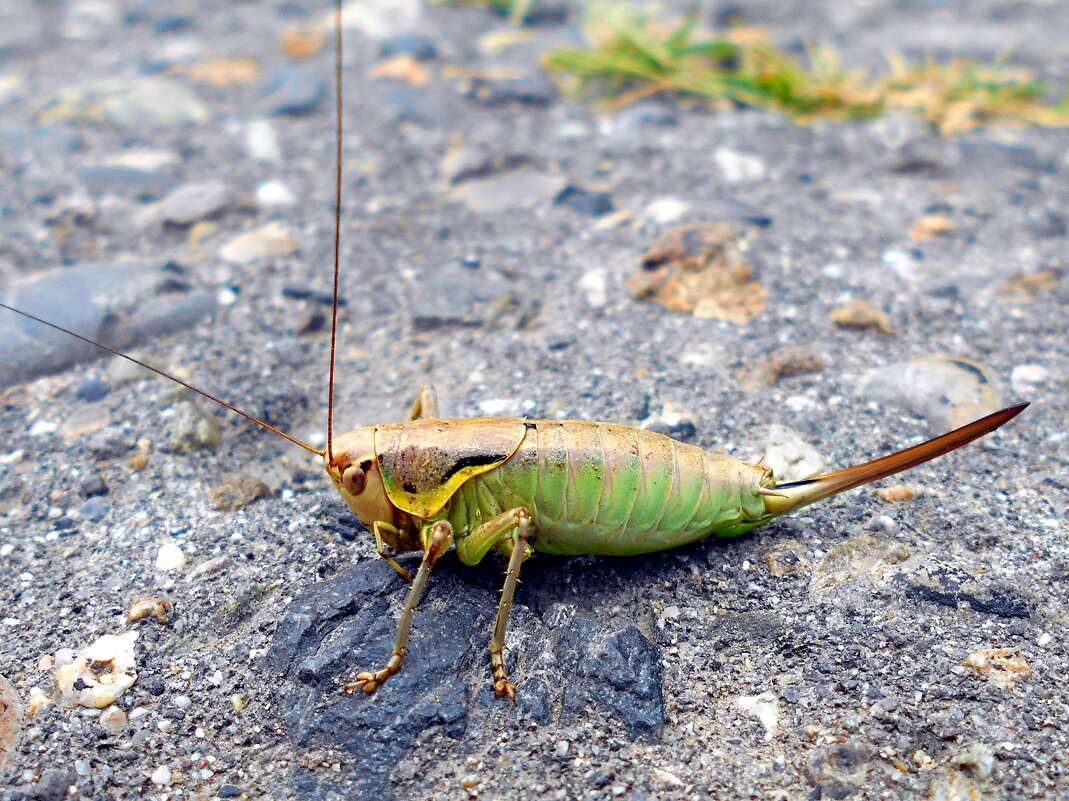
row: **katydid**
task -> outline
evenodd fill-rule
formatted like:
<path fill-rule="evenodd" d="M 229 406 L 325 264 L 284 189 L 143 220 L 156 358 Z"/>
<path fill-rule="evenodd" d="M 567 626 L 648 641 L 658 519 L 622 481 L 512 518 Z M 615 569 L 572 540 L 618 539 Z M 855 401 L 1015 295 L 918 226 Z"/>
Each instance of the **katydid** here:
<path fill-rule="evenodd" d="M 801 481 L 778 482 L 770 469 L 706 451 L 653 432 L 618 424 L 581 421 L 536 421 L 514 418 L 441 419 L 436 391 L 426 386 L 419 392 L 408 421 L 368 426 L 335 437 L 333 428 L 341 199 L 341 33 L 339 1 L 335 9 L 336 43 L 337 165 L 334 256 L 334 303 L 331 328 L 326 447 L 317 449 L 217 397 L 152 366 L 26 312 L 1 304 L 4 308 L 99 347 L 180 384 L 323 458 L 326 471 L 346 503 L 375 536 L 377 551 L 408 581 L 409 575 L 386 550 L 423 553 L 403 607 L 391 657 L 379 671 L 358 673 L 343 689 L 372 692 L 399 669 L 405 657 L 412 619 L 435 562 L 452 547 L 464 564 L 477 565 L 491 550 L 501 553 L 509 563 L 489 649 L 495 692 L 513 699 L 516 692 L 506 673 L 503 653 L 510 610 L 523 561 L 535 553 L 623 555 L 648 554 L 710 537 L 736 537 L 800 507 L 910 468 L 965 445 L 1007 423 L 1028 405 L 1014 405 L 916 446 L 861 465 Z"/>

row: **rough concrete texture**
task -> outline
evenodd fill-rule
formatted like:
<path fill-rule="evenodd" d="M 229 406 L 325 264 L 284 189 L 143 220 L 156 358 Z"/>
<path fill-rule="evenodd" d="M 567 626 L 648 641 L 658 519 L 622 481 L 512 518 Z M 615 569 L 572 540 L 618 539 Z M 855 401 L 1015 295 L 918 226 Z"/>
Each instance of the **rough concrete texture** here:
<path fill-rule="evenodd" d="M 358 0 L 347 15 L 345 178 L 337 424 L 342 428 L 404 417 L 419 384 L 436 383 L 447 415 L 602 419 L 650 426 L 722 453 L 750 457 L 776 442 L 790 454 L 810 444 L 829 466 L 859 461 L 938 432 L 965 403 L 1033 401 L 1026 413 L 997 435 L 899 478 L 895 502 L 862 488 L 729 542 L 708 541 L 639 559 L 535 558 L 525 565 L 507 643 L 516 704 L 493 697 L 486 654 L 504 564 L 492 556 L 472 570 L 448 555 L 435 569 L 402 671 L 372 696 L 342 697 L 340 682 L 386 659 L 405 589 L 308 454 L 123 363 L 101 359 L 15 318 L 1 318 L 0 671 L 17 693 L 22 723 L 0 733 L 3 798 L 256 798 L 1051 798 L 1069 795 L 1067 444 L 1069 131 L 990 128 L 948 142 L 909 117 L 798 126 L 773 113 L 649 100 L 606 113 L 563 97 L 535 65 L 547 45 L 578 40 L 578 9 L 551 1 L 519 40 L 505 19 L 480 9 Z M 329 309 L 333 142 L 329 45 L 302 62 L 289 58 L 329 10 L 324 3 L 49 3 L 11 0 L 0 11 L 0 270 L 4 295 L 36 306 L 165 367 L 304 438 L 323 442 Z M 1064 89 L 1069 12 L 1061 3 L 754 2 L 706 7 L 705 19 L 762 24 L 788 50 L 812 37 L 838 47 L 846 65 L 877 66 L 884 50 L 990 59 L 1014 43 L 1013 58 Z M 765 306 L 748 322 L 702 318 L 634 299 L 626 286 L 646 250 L 675 225 L 705 221 L 731 224 Z M 52 669 L 102 637 L 133 629 L 137 680 L 107 711 L 53 704 Z M 885 314 L 892 332 L 834 324 L 830 312 L 860 298 Z M 134 595 L 172 601 L 167 620 L 126 618 Z M 383 60 L 401 57 L 399 78 L 371 76 Z M 918 398 L 918 385 L 938 387 L 939 399 Z"/>

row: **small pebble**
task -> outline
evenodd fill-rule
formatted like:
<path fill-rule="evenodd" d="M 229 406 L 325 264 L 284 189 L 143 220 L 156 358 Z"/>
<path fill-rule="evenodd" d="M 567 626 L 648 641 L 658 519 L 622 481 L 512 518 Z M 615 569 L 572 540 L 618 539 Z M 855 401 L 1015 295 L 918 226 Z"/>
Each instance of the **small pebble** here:
<path fill-rule="evenodd" d="M 299 116 L 309 114 L 315 111 L 327 96 L 326 83 L 316 72 L 306 67 L 290 64 L 277 71 L 268 84 L 264 103 L 276 115 Z"/>
<path fill-rule="evenodd" d="M 255 119 L 248 124 L 245 143 L 247 152 L 252 159 L 258 162 L 276 164 L 282 161 L 283 155 L 274 126 L 268 119 Z"/>
<path fill-rule="evenodd" d="M 131 745 L 135 748 L 139 748 L 145 744 L 152 736 L 150 729 L 140 729 L 135 732 L 131 738 Z"/>
<path fill-rule="evenodd" d="M 661 225 L 667 225 L 679 221 L 690 209 L 690 204 L 674 197 L 663 197 L 651 201 L 644 210 L 642 216 L 654 223 Z"/>
<path fill-rule="evenodd" d="M 436 59 L 439 52 L 433 39 L 427 36 L 407 33 L 388 37 L 380 42 L 379 55 L 383 58 L 388 58 L 400 55 L 406 55 L 421 61 Z"/>
<path fill-rule="evenodd" d="M 265 210 L 269 210 L 291 206 L 295 204 L 297 199 L 292 190 L 283 182 L 276 180 L 271 180 L 260 183 L 255 192 L 255 199 L 258 206 Z"/>
<path fill-rule="evenodd" d="M 98 720 L 100 726 L 106 731 L 111 734 L 119 734 L 126 728 L 128 720 L 125 712 L 119 706 L 111 706 L 103 711 Z"/>
<path fill-rule="evenodd" d="M 601 269 L 595 269 L 587 272 L 579 279 L 578 286 L 587 302 L 593 308 L 601 308 L 606 305 L 608 298 L 607 280 L 605 271 Z"/>
<path fill-rule="evenodd" d="M 169 615 L 173 607 L 172 602 L 166 599 L 140 595 L 134 595 L 127 614 L 127 622 L 133 622 L 151 616 L 162 624 L 167 625 L 170 621 Z"/>
<path fill-rule="evenodd" d="M 171 781 L 171 770 L 165 765 L 161 765 L 150 775 L 150 781 L 154 784 L 161 787 L 170 785 Z"/>
<path fill-rule="evenodd" d="M 713 158 L 724 179 L 728 183 L 738 183 L 759 181 L 765 177 L 767 169 L 764 161 L 758 156 L 733 150 L 724 146 L 715 151 Z"/>
<path fill-rule="evenodd" d="M 76 397 L 81 400 L 88 402 L 96 402 L 106 397 L 110 391 L 111 387 L 107 381 L 97 378 L 90 378 L 81 385 L 76 392 Z"/>
<path fill-rule="evenodd" d="M 239 265 L 249 264 L 272 257 L 290 255 L 298 250 L 300 242 L 278 222 L 273 222 L 258 229 L 240 234 L 221 248 L 219 254 L 224 261 Z"/>
<path fill-rule="evenodd" d="M 1025 364 L 1014 367 L 1011 374 L 1011 386 L 1016 394 L 1026 394 L 1045 383 L 1049 376 L 1049 372 L 1045 367 L 1035 364 Z"/>
<path fill-rule="evenodd" d="M 465 789 L 471 789 L 477 787 L 481 780 L 478 776 L 472 775 L 463 776 L 460 781 L 461 787 Z"/>
<path fill-rule="evenodd" d="M 78 509 L 78 516 L 92 522 L 98 522 L 104 519 L 107 515 L 109 511 L 109 504 L 102 497 L 94 496 L 85 501 Z"/>
<path fill-rule="evenodd" d="M 97 473 L 93 472 L 88 474 L 81 479 L 80 484 L 81 492 L 87 497 L 93 497 L 107 494 L 109 489 L 101 476 Z"/>
<path fill-rule="evenodd" d="M 244 507 L 261 498 L 269 497 L 273 494 L 270 488 L 262 480 L 255 476 L 246 474 L 234 477 L 210 489 L 208 494 L 210 502 L 213 508 L 222 511 L 233 511 Z"/>
<path fill-rule="evenodd" d="M 895 502 L 913 500 L 917 498 L 917 492 L 912 488 L 906 485 L 896 485 L 889 487 L 883 487 L 876 489 L 877 496 L 886 501 Z"/>
<path fill-rule="evenodd" d="M 185 710 L 189 709 L 191 707 L 192 701 L 190 697 L 186 695 L 179 695 L 174 698 L 173 703 L 178 709 Z"/>
<path fill-rule="evenodd" d="M 162 545 L 158 551 L 155 563 L 156 570 L 162 572 L 167 572 L 179 570 L 186 564 L 186 557 L 183 551 L 176 544 L 168 542 Z"/>
<path fill-rule="evenodd" d="M 187 184 L 176 189 L 169 194 L 159 203 L 158 210 L 160 221 L 177 226 L 189 226 L 198 221 L 216 216 L 232 202 L 233 193 L 230 187 L 222 181 L 214 180 L 205 182 Z"/>
<path fill-rule="evenodd" d="M 52 700 L 45 695 L 41 689 L 35 686 L 30 688 L 29 695 L 29 699 L 26 708 L 26 714 L 31 717 L 36 715 L 40 711 L 46 708 L 52 704 Z"/>
<path fill-rule="evenodd" d="M 191 582 L 205 576 L 218 571 L 226 567 L 229 562 L 229 558 L 224 555 L 206 561 L 199 564 L 190 571 L 187 576 L 187 581 Z"/>

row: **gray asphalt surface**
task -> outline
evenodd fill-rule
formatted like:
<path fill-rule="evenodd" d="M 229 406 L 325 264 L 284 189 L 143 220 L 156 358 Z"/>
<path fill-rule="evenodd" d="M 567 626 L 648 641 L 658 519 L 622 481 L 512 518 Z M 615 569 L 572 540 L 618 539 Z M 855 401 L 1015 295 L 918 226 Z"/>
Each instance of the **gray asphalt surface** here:
<path fill-rule="evenodd" d="M 346 53 L 345 209 L 337 425 L 342 428 L 403 418 L 420 384 L 436 384 L 446 415 L 593 419 L 654 426 L 743 459 L 761 453 L 777 423 L 833 466 L 854 463 L 937 434 L 964 407 L 1032 401 L 1024 415 L 995 436 L 902 477 L 917 497 L 891 502 L 864 487 L 742 537 L 636 559 L 535 559 L 526 566 L 507 644 L 518 704 L 493 698 L 485 655 L 503 565 L 491 559 L 474 570 L 443 559 L 419 612 L 405 669 L 372 697 L 341 698 L 338 683 L 385 658 L 404 589 L 308 454 L 112 359 L 85 361 L 89 352 L 11 317 L 0 320 L 0 672 L 24 707 L 35 687 L 54 699 L 52 663 L 106 635 L 135 630 L 136 681 L 106 713 L 53 703 L 26 715 L 9 746 L 1 798 L 177 798 L 1035 798 L 1069 797 L 1067 439 L 1069 131 L 990 128 L 947 142 L 910 117 L 798 126 L 775 114 L 649 100 L 606 115 L 559 95 L 536 65 L 548 44 L 579 41 L 577 9 L 552 3 L 523 41 L 500 44 L 508 22 L 480 9 L 366 1 L 352 3 Z M 288 58 L 279 43 L 288 28 L 319 23 L 330 9 L 302 3 L 9 2 L 0 11 L 0 276 L 5 297 L 148 359 L 314 443 L 324 438 L 333 151 L 329 45 L 305 61 Z M 883 50 L 991 59 L 1004 50 L 1064 91 L 1068 13 L 1060 3 L 738 3 L 704 12 L 768 27 L 778 45 L 796 51 L 808 37 L 835 45 L 847 65 L 879 66 Z M 646 248 L 676 224 L 729 222 L 767 301 L 748 323 L 698 318 L 634 299 L 626 286 Z M 886 312 L 894 334 L 834 325 L 830 312 L 858 297 Z M 768 383 L 767 364 L 785 346 L 802 346 L 824 366 Z M 426 84 L 370 75 L 396 52 L 419 56 Z M 135 594 L 171 600 L 170 621 L 126 620 Z M 260 478 L 249 504 L 213 502 L 213 492 L 241 474 Z M 930 241 L 909 235 L 919 218 L 947 217 L 952 227 Z M 915 373 L 902 365 L 920 358 L 960 360 Z"/>

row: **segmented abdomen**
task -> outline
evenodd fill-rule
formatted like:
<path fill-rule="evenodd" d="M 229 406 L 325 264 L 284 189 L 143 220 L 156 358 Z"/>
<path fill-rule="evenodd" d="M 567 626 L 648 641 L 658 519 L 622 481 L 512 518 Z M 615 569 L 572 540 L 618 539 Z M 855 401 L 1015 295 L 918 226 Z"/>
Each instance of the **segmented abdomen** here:
<path fill-rule="evenodd" d="M 622 425 L 574 421 L 541 421 L 531 424 L 519 449 L 500 467 L 466 482 L 452 499 L 445 512 L 457 530 L 470 529 L 502 511 L 522 505 L 531 512 L 535 529 L 534 548 L 550 553 L 624 555 L 664 550 L 712 534 L 731 536 L 747 532 L 764 513 L 764 501 L 755 493 L 763 473 L 754 466 L 681 443 L 662 435 Z"/>

